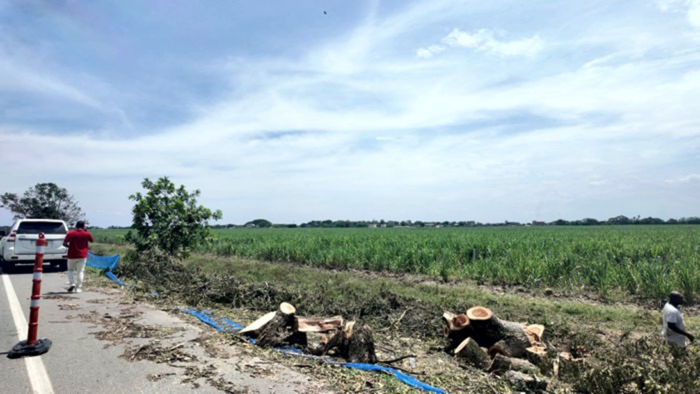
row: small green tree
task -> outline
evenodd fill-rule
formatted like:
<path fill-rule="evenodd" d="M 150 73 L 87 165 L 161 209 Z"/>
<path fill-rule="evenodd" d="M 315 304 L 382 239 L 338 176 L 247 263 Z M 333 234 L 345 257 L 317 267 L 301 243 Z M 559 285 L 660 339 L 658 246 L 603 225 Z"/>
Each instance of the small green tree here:
<path fill-rule="evenodd" d="M 142 183 L 142 187 L 148 191 L 145 195 L 138 192 L 130 196 L 136 203 L 132 210 L 133 216 L 132 229 L 126 234 L 126 240 L 134 245 L 137 252 L 163 252 L 177 259 L 188 257 L 192 248 L 203 242 L 207 242 L 211 236 L 208 220 L 212 219 L 219 220 L 223 216 L 220 210 L 213 211 L 197 204 L 197 198 L 200 194 L 199 190 L 189 193 L 182 184 L 178 189 L 167 177 L 163 177 L 154 183 L 147 178 Z"/>
<path fill-rule="evenodd" d="M 0 208 L 5 208 L 13 213 L 15 219 L 26 218 L 34 218 L 57 219 L 63 220 L 71 224 L 85 219 L 84 215 L 74 198 L 66 189 L 60 187 L 54 183 L 40 183 L 28 189 L 22 196 L 12 193 L 7 193 L 0 195 Z"/>

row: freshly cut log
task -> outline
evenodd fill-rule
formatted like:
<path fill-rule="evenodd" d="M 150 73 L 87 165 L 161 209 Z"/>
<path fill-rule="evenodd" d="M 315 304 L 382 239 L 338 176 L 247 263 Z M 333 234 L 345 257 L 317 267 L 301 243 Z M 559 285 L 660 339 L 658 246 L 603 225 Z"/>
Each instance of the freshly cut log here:
<path fill-rule="evenodd" d="M 448 337 L 449 333 L 449 331 L 452 331 L 454 327 L 453 324 L 453 320 L 456 315 L 455 314 L 448 311 L 445 311 L 442 316 L 442 319 L 445 324 L 444 330 L 445 337 Z"/>
<path fill-rule="evenodd" d="M 445 347 L 444 351 L 449 352 L 456 348 L 466 339 L 470 336 L 471 331 L 469 318 L 464 314 L 456 315 L 448 311 L 443 313 L 442 319 L 445 324 L 444 329 L 444 336 L 449 339 L 450 343 Z"/>
<path fill-rule="evenodd" d="M 470 321 L 470 331 L 469 336 L 474 338 L 478 342 L 480 346 L 490 348 L 500 341 L 503 341 L 502 348 L 510 357 L 520 357 L 524 356 L 526 348 L 531 346 L 530 340 L 526 334 L 522 324 L 498 319 L 490 309 L 481 306 L 477 306 L 467 310 L 467 316 Z"/>
<path fill-rule="evenodd" d="M 525 333 L 528 337 L 532 346 L 542 343 L 542 338 L 545 328 L 543 325 L 536 324 L 532 325 L 528 325 L 525 329 Z"/>
<path fill-rule="evenodd" d="M 507 380 L 511 387 L 511 388 L 521 392 L 544 392 L 547 390 L 548 380 L 544 378 L 540 378 L 534 375 L 530 375 L 517 371 L 510 370 L 503 374 L 503 379 Z"/>
<path fill-rule="evenodd" d="M 488 367 L 490 360 L 488 356 L 472 338 L 466 338 L 455 350 L 455 354 L 457 358 L 467 364 L 479 369 L 484 369 Z"/>
<path fill-rule="evenodd" d="M 534 359 L 542 358 L 547 356 L 547 352 L 545 348 L 537 346 L 533 346 L 526 349 L 526 357 L 530 362 Z"/>
<path fill-rule="evenodd" d="M 469 319 L 466 314 L 456 315 L 448 311 L 445 311 L 442 318 L 446 325 L 446 328 L 450 331 L 459 331 L 465 328 L 469 325 Z"/>
<path fill-rule="evenodd" d="M 507 350 L 507 345 L 505 341 L 502 340 L 497 342 L 492 346 L 488 349 L 488 355 L 492 358 L 499 354 L 510 358 L 510 354 Z"/>
<path fill-rule="evenodd" d="M 514 358 L 510 358 L 499 354 L 497 354 L 489 366 L 487 372 L 502 373 L 512 370 L 518 371 L 526 373 L 538 373 L 539 369 L 534 365 L 528 361 L 523 359 Z"/>
<path fill-rule="evenodd" d="M 323 333 L 311 332 L 304 333 L 307 337 L 307 344 L 306 351 L 311 354 L 321 354 L 323 348 L 328 342 L 328 335 Z"/>
<path fill-rule="evenodd" d="M 317 332 L 322 333 L 338 329 L 343 325 L 343 320 L 341 316 L 336 316 L 329 318 L 307 317 L 301 317 L 297 316 L 294 321 L 293 330 L 300 332 Z"/>
<path fill-rule="evenodd" d="M 372 329 L 367 325 L 363 325 L 362 327 L 355 329 L 351 336 L 347 341 L 347 354 L 346 358 L 349 362 L 366 363 L 374 364 L 378 362 L 375 350 Z"/>
<path fill-rule="evenodd" d="M 345 329 L 337 332 L 334 336 L 330 338 L 322 349 L 309 349 L 313 354 L 320 355 L 324 355 L 332 350 L 337 349 L 337 354 L 345 359 L 349 362 L 370 363 L 377 363 L 377 358 L 375 350 L 372 330 L 368 325 L 364 325 L 355 329 L 355 321 L 346 324 Z"/>
<path fill-rule="evenodd" d="M 294 316 L 296 309 L 290 303 L 282 302 L 272 319 L 260 329 L 260 332 L 257 338 L 257 345 L 264 347 L 273 347 L 281 345 L 286 342 L 287 338 L 294 333 L 291 330 L 294 320 Z"/>
<path fill-rule="evenodd" d="M 539 368 L 542 373 L 546 375 L 550 374 L 552 370 L 552 363 L 548 361 L 547 356 L 547 352 L 545 348 L 537 346 L 533 346 L 526 349 L 526 359 Z"/>
<path fill-rule="evenodd" d="M 269 312 L 258 319 L 243 329 L 239 331 L 240 334 L 244 334 L 250 337 L 255 338 L 259 335 L 261 329 L 274 318 L 276 312 Z"/>
<path fill-rule="evenodd" d="M 470 321 L 487 321 L 491 320 L 494 316 L 492 311 L 488 308 L 479 306 L 471 307 L 467 312 L 467 316 Z"/>
<path fill-rule="evenodd" d="M 454 327 L 453 331 L 459 331 L 464 329 L 468 327 L 470 322 L 466 314 L 461 314 L 453 317 L 452 322 L 452 326 Z"/>

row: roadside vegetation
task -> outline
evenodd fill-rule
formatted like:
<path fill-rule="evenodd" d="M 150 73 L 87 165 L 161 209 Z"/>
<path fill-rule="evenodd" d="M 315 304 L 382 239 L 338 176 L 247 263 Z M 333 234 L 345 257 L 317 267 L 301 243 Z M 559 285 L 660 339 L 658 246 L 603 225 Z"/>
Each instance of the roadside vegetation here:
<path fill-rule="evenodd" d="M 602 303 L 557 291 L 547 296 L 519 288 L 499 289 L 456 283 L 439 283 L 426 276 L 390 276 L 365 272 L 327 270 L 287 263 L 274 263 L 194 253 L 190 258 L 174 265 L 166 265 L 155 261 L 145 272 L 146 266 L 125 261 L 117 273 L 137 284 L 138 293 L 151 302 L 202 307 L 245 324 L 261 314 L 276 309 L 281 301 L 290 302 L 305 314 L 325 316 L 341 315 L 375 327 L 377 344 L 391 348 L 399 354 L 418 353 L 416 375 L 425 382 L 455 392 L 504 392 L 508 385 L 496 378 L 489 378 L 479 370 L 462 368 L 441 350 L 445 344 L 440 317 L 443 310 L 463 311 L 474 305 L 489 306 L 504 319 L 546 325 L 544 342 L 557 351 L 584 350 L 592 355 L 586 362 L 566 369 L 551 385 L 552 392 L 616 393 L 621 392 L 697 392 L 700 360 L 696 347 L 691 347 L 689 358 L 678 361 L 659 340 L 660 316 L 658 310 L 627 303 Z M 340 389 L 351 391 L 368 378 L 339 369 L 316 367 L 307 371 L 339 385 Z M 128 252 L 124 246 L 100 245 L 98 251 L 105 253 Z M 686 322 L 690 331 L 700 330 L 700 320 L 689 312 Z M 405 387 L 388 383 L 387 392 L 405 391 Z M 278 358 L 282 362 L 295 365 L 300 361 Z M 266 356 L 278 357 L 273 353 Z"/>
<path fill-rule="evenodd" d="M 660 306 L 669 290 L 678 289 L 690 299 L 698 298 L 699 229 L 687 226 L 664 226 L 438 229 L 235 229 L 210 232 L 207 221 L 220 215 L 196 204 L 197 192 L 191 194 L 182 187 L 176 190 L 166 177 L 155 183 L 145 180 L 146 195 L 135 194 L 134 221 L 131 233 L 108 230 L 93 233 L 101 244 L 95 250 L 108 254 L 118 252 L 125 256 L 116 273 L 134 284 L 134 296 L 165 304 L 205 308 L 244 324 L 288 301 L 306 315 L 327 316 L 339 315 L 374 328 L 376 344 L 385 357 L 416 353 L 416 366 L 409 371 L 427 383 L 454 392 L 509 392 L 513 383 L 460 364 L 444 352 L 445 340 L 440 318 L 444 310 L 463 312 L 475 305 L 487 306 L 503 319 L 546 326 L 542 340 L 559 367 L 549 378 L 548 392 L 615 393 L 691 393 L 700 392 L 700 353 L 694 344 L 685 355 L 676 354 L 660 341 Z M 385 378 L 306 363 L 309 373 L 321 376 L 339 391 L 364 391 L 403 392 L 409 389 Z M 700 321 L 692 311 L 686 318 L 688 330 L 698 332 Z M 287 361 L 276 353 L 255 348 L 270 358 L 298 367 L 298 360 Z M 581 358 L 576 362 L 562 362 L 561 351 Z M 231 334 L 231 345 L 244 340 Z"/>

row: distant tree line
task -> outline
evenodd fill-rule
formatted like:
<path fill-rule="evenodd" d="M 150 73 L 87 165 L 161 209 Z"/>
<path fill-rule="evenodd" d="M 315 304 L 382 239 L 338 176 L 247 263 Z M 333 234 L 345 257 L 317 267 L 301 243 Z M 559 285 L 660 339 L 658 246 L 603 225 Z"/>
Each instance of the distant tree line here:
<path fill-rule="evenodd" d="M 413 228 L 460 227 L 486 227 L 509 226 L 513 227 L 522 226 L 578 226 L 601 225 L 661 225 L 684 224 L 700 224 L 700 217 L 691 217 L 665 220 L 652 217 L 641 218 L 640 216 L 634 217 L 628 217 L 620 215 L 606 220 L 599 220 L 591 218 L 586 218 L 578 220 L 569 220 L 559 219 L 551 222 L 539 221 L 533 221 L 529 223 L 524 223 L 512 221 L 506 221 L 498 223 L 484 223 L 473 221 L 418 221 L 404 220 L 400 221 L 390 220 L 365 220 L 361 221 L 343 220 L 315 220 L 300 224 L 276 224 L 264 219 L 257 219 L 241 225 L 231 224 L 211 226 L 214 228 L 321 228 Z"/>
<path fill-rule="evenodd" d="M 676 219 L 672 218 L 667 220 L 651 217 L 628 217 L 621 215 L 604 220 L 599 220 L 592 218 L 586 218 L 578 220 L 569 220 L 559 219 L 551 222 L 539 221 L 534 221 L 527 223 L 508 221 L 497 223 L 484 223 L 473 221 L 418 221 L 404 220 L 400 221 L 388 220 L 372 220 L 362 221 L 340 220 L 315 220 L 300 224 L 276 224 L 264 219 L 258 219 L 242 224 L 226 224 L 212 225 L 211 229 L 238 228 L 370 228 L 374 227 L 381 228 L 410 228 L 461 227 L 488 227 L 509 226 L 513 227 L 522 226 L 579 226 L 602 225 L 651 225 L 700 224 L 700 217 L 684 217 Z M 108 229 L 128 229 L 131 227 L 109 226 Z"/>

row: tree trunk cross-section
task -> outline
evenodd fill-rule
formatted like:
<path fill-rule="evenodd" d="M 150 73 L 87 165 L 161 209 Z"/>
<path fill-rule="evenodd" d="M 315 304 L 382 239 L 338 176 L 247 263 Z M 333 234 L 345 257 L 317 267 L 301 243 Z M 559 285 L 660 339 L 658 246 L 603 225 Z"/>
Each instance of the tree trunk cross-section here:
<path fill-rule="evenodd" d="M 456 315 L 447 311 L 443 314 L 442 319 L 445 324 L 444 331 L 445 337 L 451 342 L 443 349 L 448 352 L 458 347 L 465 340 L 470 337 L 471 331 L 470 322 L 466 314 Z"/>
<path fill-rule="evenodd" d="M 532 345 L 521 324 L 498 319 L 490 309 L 478 306 L 472 308 L 467 311 L 467 315 L 469 319 L 471 331 L 470 336 L 476 340 L 480 346 L 490 348 L 499 342 L 499 350 L 503 350 L 508 357 L 524 357 L 526 349 Z"/>

